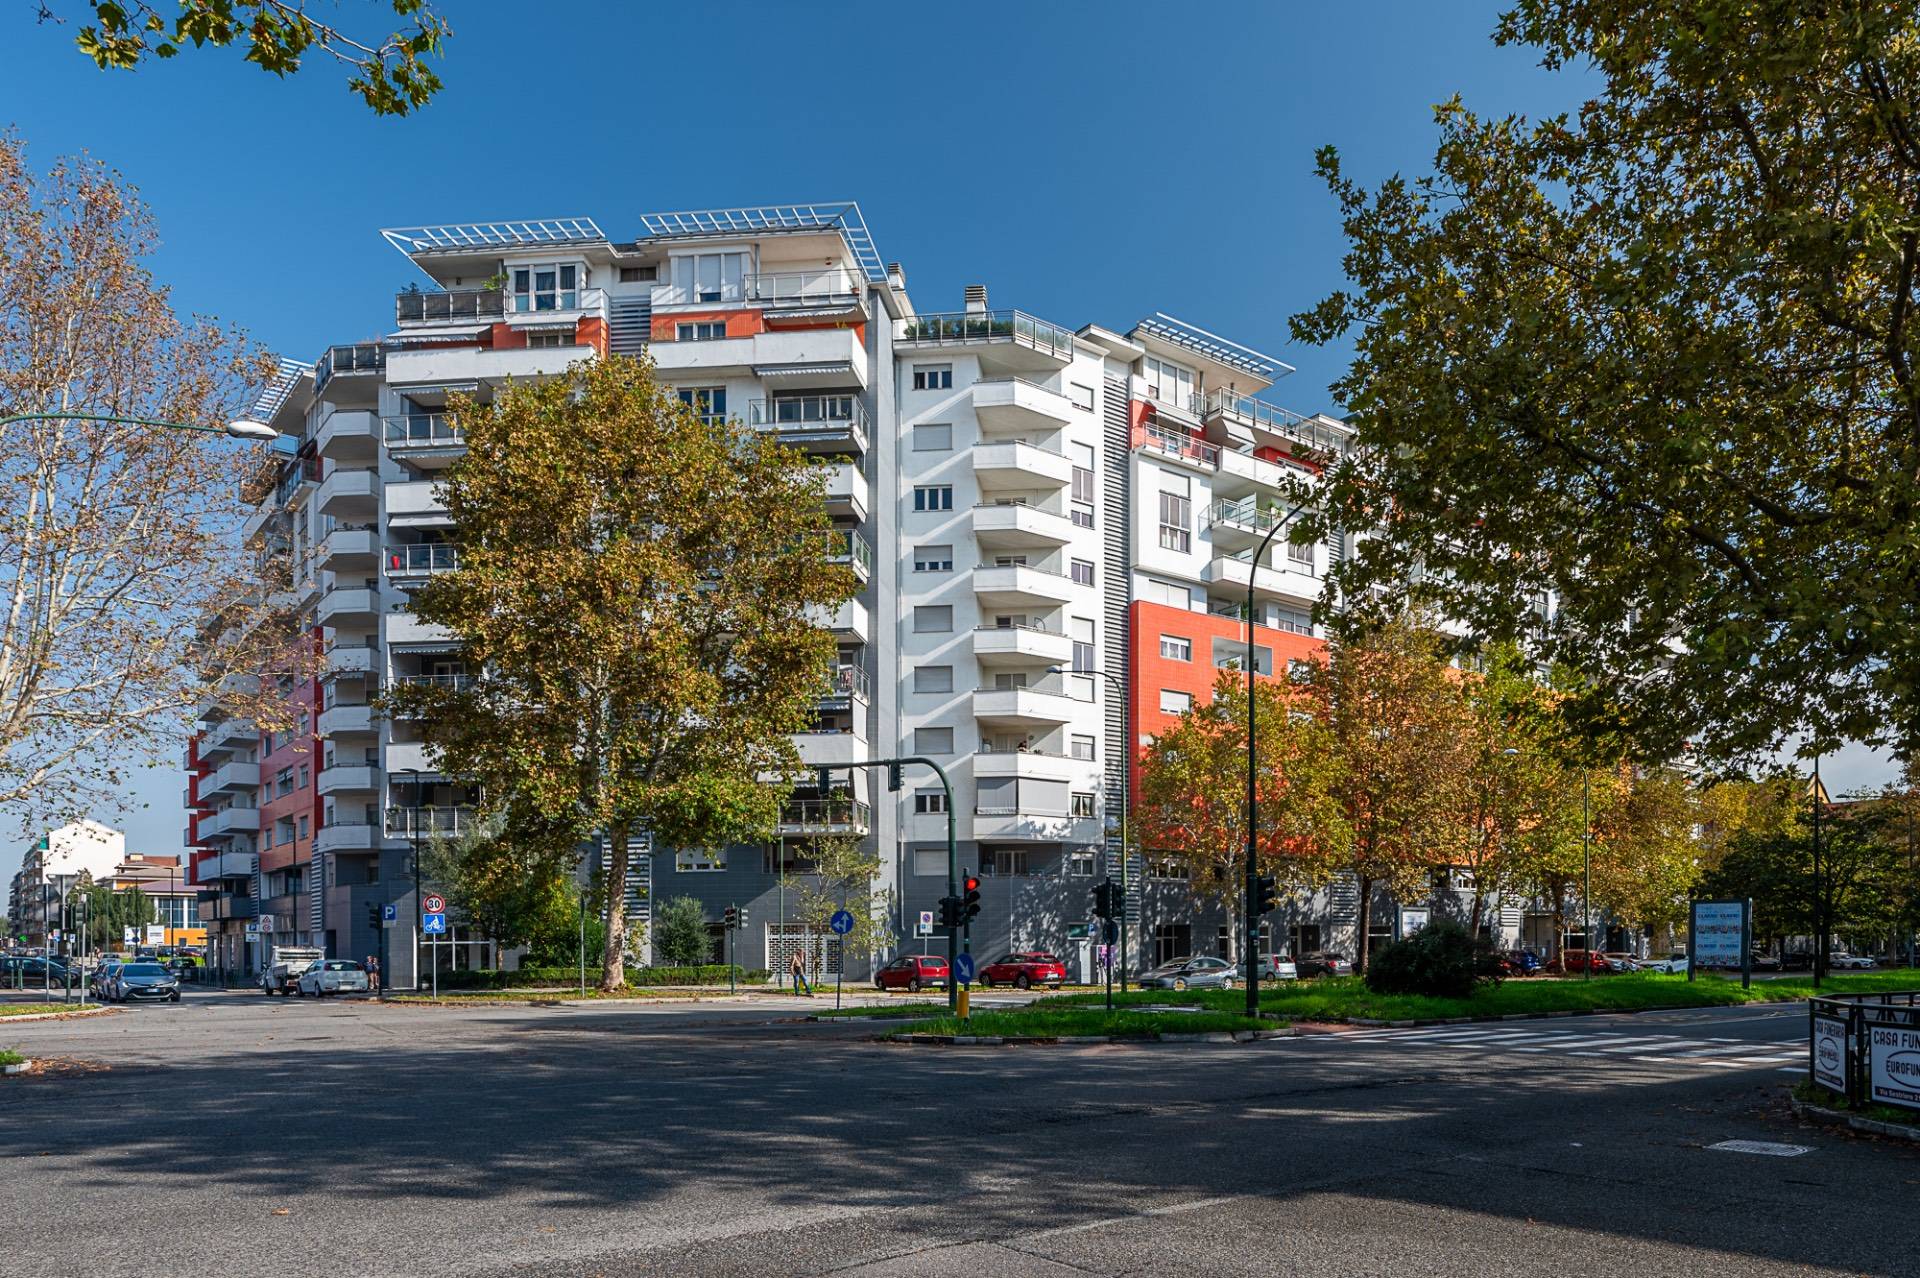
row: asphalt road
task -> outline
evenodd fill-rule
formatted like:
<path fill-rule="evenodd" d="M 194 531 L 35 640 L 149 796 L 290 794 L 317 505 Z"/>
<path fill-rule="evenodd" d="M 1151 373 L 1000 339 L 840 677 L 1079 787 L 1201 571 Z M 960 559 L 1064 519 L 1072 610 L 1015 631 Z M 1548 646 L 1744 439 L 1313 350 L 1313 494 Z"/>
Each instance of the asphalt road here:
<path fill-rule="evenodd" d="M 199 995 L 86 1021 L 0 1025 L 0 1043 L 97 1067 L 0 1083 L 0 1272 L 21 1275 L 304 1275 L 746 1274 L 959 1275 L 1210 1274 L 1523 1276 L 1915 1274 L 1920 1267 L 1920 1149 L 1795 1124 L 1783 1106 L 1805 1024 L 1799 1005 L 1411 1030 L 1354 1031 L 1240 1045 L 936 1048 L 877 1045 L 869 1028 L 796 1022 L 791 998 L 680 1007 L 434 1008 Z M 1727 1139 L 1793 1143 L 1808 1152 L 1785 1158 L 1711 1148 Z"/>

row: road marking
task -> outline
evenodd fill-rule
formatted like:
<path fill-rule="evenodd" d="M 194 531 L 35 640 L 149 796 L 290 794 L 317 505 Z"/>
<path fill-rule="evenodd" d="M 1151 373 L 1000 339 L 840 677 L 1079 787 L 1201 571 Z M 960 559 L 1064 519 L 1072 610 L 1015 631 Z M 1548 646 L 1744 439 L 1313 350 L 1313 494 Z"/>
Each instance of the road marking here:
<path fill-rule="evenodd" d="M 1231 1195 L 1189 1201 L 1168 1205 L 1143 1209 L 1137 1212 L 1019 1235 L 1022 1240 L 1040 1239 L 1082 1233 L 1150 1218 L 1188 1213 L 1225 1205 L 1243 1200 L 1251 1195 Z"/>

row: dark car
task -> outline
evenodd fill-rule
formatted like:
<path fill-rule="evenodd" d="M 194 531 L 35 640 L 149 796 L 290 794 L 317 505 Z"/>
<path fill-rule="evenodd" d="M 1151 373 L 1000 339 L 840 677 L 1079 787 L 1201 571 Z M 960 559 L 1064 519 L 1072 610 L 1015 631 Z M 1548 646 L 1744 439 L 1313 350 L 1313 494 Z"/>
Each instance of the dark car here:
<path fill-rule="evenodd" d="M 904 955 L 891 961 L 877 971 L 874 978 L 876 987 L 882 990 L 904 989 L 916 993 L 927 987 L 944 988 L 948 982 L 948 964 L 945 958 L 929 955 Z"/>
<path fill-rule="evenodd" d="M 30 989 L 43 987 L 64 988 L 68 981 L 69 967 L 60 961 L 37 957 L 16 960 L 10 959 L 0 963 L 0 988 Z M 72 981 L 76 985 L 84 984 L 84 975 L 77 967 L 71 970 Z"/>
<path fill-rule="evenodd" d="M 114 997 L 116 1001 L 180 1001 L 179 985 L 173 974 L 157 962 L 136 961 L 122 967 L 114 982 Z"/>
<path fill-rule="evenodd" d="M 1065 981 L 1066 971 L 1064 965 L 1057 957 L 1047 952 L 1009 952 L 979 969 L 978 978 L 983 986 L 990 988 L 997 984 L 1011 985 L 1021 990 L 1037 985 L 1059 986 Z"/>
<path fill-rule="evenodd" d="M 1339 952 L 1325 951 L 1314 951 L 1301 955 L 1297 962 L 1298 975 L 1303 978 L 1321 976 L 1334 976 L 1351 974 L 1353 970 L 1350 960 Z"/>
<path fill-rule="evenodd" d="M 1783 971 L 1783 966 L 1782 960 L 1776 956 L 1755 951 L 1750 954 L 1751 971 Z"/>

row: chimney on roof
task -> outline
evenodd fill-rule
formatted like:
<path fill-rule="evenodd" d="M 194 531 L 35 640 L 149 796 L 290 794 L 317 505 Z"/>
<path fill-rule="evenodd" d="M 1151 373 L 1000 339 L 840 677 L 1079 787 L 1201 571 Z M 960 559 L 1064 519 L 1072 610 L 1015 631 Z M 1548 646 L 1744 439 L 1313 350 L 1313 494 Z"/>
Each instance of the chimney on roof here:
<path fill-rule="evenodd" d="M 988 296 L 987 287 L 982 284 L 973 284 L 965 286 L 965 312 L 970 313 L 985 313 L 988 308 Z"/>
<path fill-rule="evenodd" d="M 890 286 L 896 291 L 904 291 L 906 286 L 903 264 L 896 262 L 886 264 L 886 274 Z"/>

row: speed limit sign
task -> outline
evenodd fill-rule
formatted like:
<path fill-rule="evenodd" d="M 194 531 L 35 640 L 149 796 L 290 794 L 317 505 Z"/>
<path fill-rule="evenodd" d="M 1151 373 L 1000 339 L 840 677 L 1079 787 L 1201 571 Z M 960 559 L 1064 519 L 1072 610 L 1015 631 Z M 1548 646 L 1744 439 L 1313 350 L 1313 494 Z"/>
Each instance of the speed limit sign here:
<path fill-rule="evenodd" d="M 443 897 L 437 894 L 430 894 L 425 897 L 422 903 L 424 914 L 440 914 L 445 912 L 446 905 Z"/>

